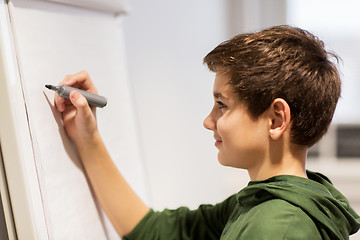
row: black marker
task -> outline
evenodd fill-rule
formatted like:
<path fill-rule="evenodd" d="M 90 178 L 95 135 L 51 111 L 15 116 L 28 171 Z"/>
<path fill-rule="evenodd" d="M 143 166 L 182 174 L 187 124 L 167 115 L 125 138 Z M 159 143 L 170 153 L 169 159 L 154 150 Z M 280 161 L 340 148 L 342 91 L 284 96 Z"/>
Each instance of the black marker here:
<path fill-rule="evenodd" d="M 86 98 L 89 104 L 89 105 L 97 107 L 105 107 L 107 103 L 107 99 L 105 97 L 95 94 L 88 92 L 72 87 L 64 85 L 57 86 L 49 85 L 45 85 L 45 87 L 51 90 L 53 90 L 61 97 L 63 97 L 69 99 L 70 92 L 73 90 L 76 90 Z"/>

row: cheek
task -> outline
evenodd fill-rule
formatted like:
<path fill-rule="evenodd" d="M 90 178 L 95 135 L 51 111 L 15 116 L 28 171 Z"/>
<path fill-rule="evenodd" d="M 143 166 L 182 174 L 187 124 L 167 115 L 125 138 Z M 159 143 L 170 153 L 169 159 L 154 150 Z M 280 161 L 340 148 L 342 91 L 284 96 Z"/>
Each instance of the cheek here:
<path fill-rule="evenodd" d="M 218 119 L 217 124 L 217 129 L 219 133 L 223 140 L 223 141 L 227 140 L 233 142 L 235 142 L 240 141 L 247 132 L 250 131 L 249 127 L 249 119 L 245 118 L 248 116 L 244 116 L 241 111 L 233 111 L 226 114 L 224 115 Z"/>
<path fill-rule="evenodd" d="M 247 130 L 246 128 L 243 128 L 242 124 L 240 120 L 241 119 L 235 118 L 230 116 L 226 118 L 224 117 L 218 120 L 217 127 L 218 132 L 222 140 L 222 150 L 223 150 L 222 154 L 226 154 L 229 158 L 231 154 L 234 157 L 240 153 L 246 146 L 245 147 L 247 141 L 246 139 L 246 135 L 248 135 Z"/>
<path fill-rule="evenodd" d="M 223 142 L 223 146 L 224 150 L 228 151 L 228 153 L 234 153 L 237 151 L 242 151 L 240 150 L 247 147 L 247 146 L 249 135 L 250 130 L 245 127 L 243 127 L 241 123 L 239 121 L 235 121 L 231 119 L 226 120 L 228 121 L 218 121 L 217 129 L 220 136 Z"/>
<path fill-rule="evenodd" d="M 231 118 L 227 118 L 223 117 L 217 121 L 217 130 L 219 134 L 223 141 L 227 140 L 225 139 L 233 138 L 235 134 L 233 133 L 239 129 Z"/>
<path fill-rule="evenodd" d="M 223 142 L 221 155 L 224 159 L 222 160 L 232 162 L 231 165 L 235 165 L 240 164 L 239 160 L 243 161 L 245 159 L 249 160 L 249 161 L 257 159 L 262 158 L 266 149 L 266 140 L 267 136 L 264 131 L 263 127 L 261 123 L 253 120 L 242 117 L 243 118 L 235 118 L 227 117 L 229 118 L 219 119 L 217 127 L 218 132 Z"/>

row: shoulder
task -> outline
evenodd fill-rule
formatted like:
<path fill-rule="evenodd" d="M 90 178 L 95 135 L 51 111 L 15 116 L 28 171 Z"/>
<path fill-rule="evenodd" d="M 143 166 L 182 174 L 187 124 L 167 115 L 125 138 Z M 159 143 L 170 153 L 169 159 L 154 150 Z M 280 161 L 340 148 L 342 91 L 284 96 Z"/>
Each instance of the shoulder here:
<path fill-rule="evenodd" d="M 321 239 L 316 226 L 312 219 L 300 208 L 291 204 L 285 200 L 277 199 L 273 199 L 262 203 L 250 209 L 247 215 L 247 223 L 243 233 L 253 239 L 293 239 L 294 236 L 297 239 Z"/>

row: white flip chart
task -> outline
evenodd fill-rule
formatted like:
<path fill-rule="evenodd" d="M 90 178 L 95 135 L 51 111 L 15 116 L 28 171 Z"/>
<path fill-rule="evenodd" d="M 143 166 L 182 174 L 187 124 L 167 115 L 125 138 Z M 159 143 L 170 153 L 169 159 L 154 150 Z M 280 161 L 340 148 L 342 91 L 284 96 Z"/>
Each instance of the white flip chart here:
<path fill-rule="evenodd" d="M 142 198 L 147 199 L 144 172 L 138 138 L 130 82 L 126 73 L 125 49 L 123 38 L 120 10 L 128 6 L 122 1 L 107 1 L 108 7 L 96 9 L 101 1 L 42 1 L 15 0 L 1 3 L 2 19 L 8 22 L 2 24 L 2 56 L 0 63 L 6 71 L 2 74 L 1 87 L 4 94 L 0 96 L 3 103 L 1 110 L 1 146 L 12 205 L 16 231 L 19 239 L 120 239 L 102 211 L 87 179 L 76 150 L 64 131 L 60 113 L 56 111 L 53 104 L 54 92 L 46 89 L 45 84 L 56 85 L 68 74 L 84 70 L 88 71 L 100 94 L 108 98 L 108 105 L 103 109 L 97 109 L 98 127 L 113 159 L 120 170 L 125 169 L 124 176 Z M 73 6 L 61 3 L 78 3 Z M 18 153 L 13 159 L 14 151 Z M 10 110 L 8 116 L 3 115 Z M 20 175 L 19 180 L 14 176 Z"/>

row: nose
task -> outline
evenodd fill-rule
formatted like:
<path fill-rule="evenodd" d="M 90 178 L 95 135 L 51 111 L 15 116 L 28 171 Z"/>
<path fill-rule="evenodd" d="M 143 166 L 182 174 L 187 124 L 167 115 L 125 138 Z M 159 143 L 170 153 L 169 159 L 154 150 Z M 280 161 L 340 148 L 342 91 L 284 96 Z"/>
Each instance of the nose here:
<path fill-rule="evenodd" d="M 204 122 L 203 120 L 203 125 L 206 129 L 211 130 L 215 130 L 216 128 L 216 122 L 213 117 L 211 113 L 205 118 Z"/>

